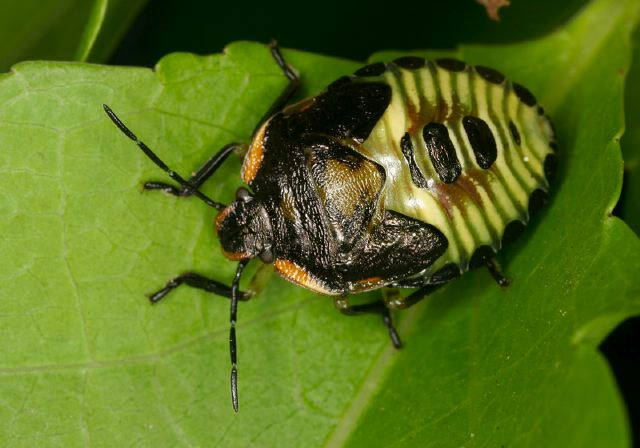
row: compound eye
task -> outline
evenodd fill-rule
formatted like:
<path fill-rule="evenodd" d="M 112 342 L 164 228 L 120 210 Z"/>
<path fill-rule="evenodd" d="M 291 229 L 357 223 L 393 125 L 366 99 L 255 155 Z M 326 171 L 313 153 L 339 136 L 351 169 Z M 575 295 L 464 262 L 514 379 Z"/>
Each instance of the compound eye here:
<path fill-rule="evenodd" d="M 262 262 L 269 264 L 273 262 L 274 260 L 273 251 L 269 248 L 262 251 L 259 256 Z"/>
<path fill-rule="evenodd" d="M 247 202 L 251 199 L 252 199 L 252 197 L 250 193 L 246 188 L 242 187 L 241 187 L 237 189 L 236 194 L 236 199 L 240 201 Z"/>

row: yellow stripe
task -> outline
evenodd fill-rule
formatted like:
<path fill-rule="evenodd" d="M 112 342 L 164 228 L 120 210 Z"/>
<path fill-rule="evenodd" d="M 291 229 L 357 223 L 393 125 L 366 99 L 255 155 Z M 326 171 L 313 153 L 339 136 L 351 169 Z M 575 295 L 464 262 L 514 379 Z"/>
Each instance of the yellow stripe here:
<path fill-rule="evenodd" d="M 449 241 L 449 246 L 444 255 L 431 266 L 427 273 L 433 272 L 449 262 L 453 262 L 466 269 L 469 258 L 480 245 L 486 244 L 498 249 L 506 224 L 515 219 L 527 219 L 526 212 L 529 196 L 535 188 L 546 188 L 536 176 L 544 179 L 543 160 L 551 151 L 548 144 L 551 132 L 535 108 L 525 108 L 506 82 L 501 85 L 490 84 L 480 77 L 468 72 L 452 73 L 439 67 L 431 69 L 426 68 L 415 71 L 399 69 L 397 76 L 387 71 L 381 78 L 392 86 L 392 97 L 389 107 L 366 141 L 359 149 L 362 154 L 383 166 L 388 177 L 383 194 L 384 207 L 437 227 Z M 471 194 L 460 182 L 446 185 L 441 182 L 430 159 L 422 133 L 425 123 L 415 123 L 412 119 L 430 120 L 429 110 L 436 110 L 443 101 L 447 107 L 447 114 L 442 118 L 456 150 L 467 188 L 473 187 Z M 464 115 L 477 116 L 487 123 L 496 140 L 498 154 L 494 165 L 486 171 L 479 167 L 461 120 Z M 411 136 L 416 162 L 432 189 L 420 189 L 413 183 L 408 165 L 400 149 L 400 139 L 413 126 Z M 520 148 L 515 145 L 509 127 L 509 119 L 515 124 L 521 137 Z M 451 116 L 454 98 L 453 91 L 460 104 L 459 116 Z M 439 194 L 452 199 L 447 207 Z M 406 95 L 406 102 L 400 92 L 400 81 Z M 415 114 L 411 117 L 409 104 L 414 108 Z M 510 156 L 511 162 L 507 164 L 506 155 Z M 491 114 L 498 118 L 494 123 Z"/>

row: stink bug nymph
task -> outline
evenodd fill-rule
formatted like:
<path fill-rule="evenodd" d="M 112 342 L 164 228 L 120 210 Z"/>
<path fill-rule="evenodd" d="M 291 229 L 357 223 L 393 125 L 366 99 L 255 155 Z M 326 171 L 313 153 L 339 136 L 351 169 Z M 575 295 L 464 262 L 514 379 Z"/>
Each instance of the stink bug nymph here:
<path fill-rule="evenodd" d="M 408 307 L 469 269 L 485 266 L 502 287 L 509 283 L 493 262 L 493 256 L 505 244 L 518 236 L 531 216 L 544 202 L 556 164 L 554 131 L 548 117 L 527 88 L 507 80 L 499 71 L 450 59 L 430 61 L 416 57 L 402 57 L 391 62 L 370 64 L 334 82 L 317 96 L 287 106 L 300 84 L 295 71 L 285 62 L 275 43 L 271 45 L 271 54 L 290 83 L 257 126 L 240 174 L 249 188 L 240 187 L 233 202 L 228 207 L 204 195 L 199 188 L 240 144 L 227 144 L 187 181 L 170 169 L 104 105 L 107 116 L 180 186 L 148 181 L 143 188 L 181 196 L 194 195 L 219 211 L 215 225 L 225 257 L 239 262 L 231 287 L 192 272 L 181 274 L 149 297 L 155 303 L 182 283 L 230 298 L 231 393 L 234 410 L 238 410 L 235 327 L 238 301 L 252 298 L 238 288 L 243 269 L 253 257 L 274 265 L 276 271 L 288 281 L 323 294 L 333 296 L 335 306 L 344 314 L 380 313 L 395 347 L 401 347 L 400 339 L 392 324 L 390 310 Z M 415 288 L 408 296 L 390 295 L 372 303 L 350 305 L 348 294 L 383 288 Z"/>

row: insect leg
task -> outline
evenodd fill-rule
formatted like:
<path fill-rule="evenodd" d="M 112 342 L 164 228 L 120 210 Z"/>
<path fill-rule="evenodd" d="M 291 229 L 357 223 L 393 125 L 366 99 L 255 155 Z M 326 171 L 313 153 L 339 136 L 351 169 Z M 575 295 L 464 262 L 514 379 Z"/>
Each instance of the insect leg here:
<path fill-rule="evenodd" d="M 278 111 L 282 110 L 291 99 L 298 89 L 300 85 L 300 80 L 297 74 L 291 66 L 285 61 L 275 40 L 270 43 L 270 51 L 275 61 L 289 81 L 290 82 L 274 102 L 266 113 L 259 122 L 255 130 L 257 131 L 264 122 Z"/>
<path fill-rule="evenodd" d="M 347 296 L 339 296 L 334 299 L 334 305 L 343 314 L 351 316 L 373 313 L 380 313 L 382 316 L 384 325 L 387 329 L 392 342 L 395 348 L 401 348 L 402 344 L 399 336 L 393 325 L 390 310 L 386 307 L 384 302 L 380 301 L 365 304 L 351 305 L 349 304 Z"/>
<path fill-rule="evenodd" d="M 186 181 L 191 189 L 183 185 L 181 188 L 162 182 L 147 182 L 143 185 L 145 190 L 160 190 L 173 195 L 183 197 L 192 195 L 194 189 L 199 189 L 222 164 L 233 151 L 244 146 L 244 144 L 238 143 L 232 143 L 225 146 L 216 153 L 196 172 Z"/>
<path fill-rule="evenodd" d="M 166 173 L 170 178 L 174 180 L 208 205 L 219 210 L 225 207 L 224 204 L 214 201 L 210 198 L 191 185 L 178 174 L 167 166 L 155 153 L 128 128 L 106 104 L 102 104 L 105 112 L 112 121 L 118 128 L 125 135 L 137 145 L 149 159 Z"/>
<path fill-rule="evenodd" d="M 395 288 L 419 288 L 415 291 L 404 298 L 398 296 L 392 300 L 387 302 L 387 307 L 394 309 L 402 309 L 407 308 L 417 303 L 428 295 L 434 292 L 442 286 L 460 275 L 459 270 L 456 265 L 451 264 L 444 267 L 430 277 L 419 277 L 400 280 L 388 286 Z"/>
<path fill-rule="evenodd" d="M 232 298 L 232 288 L 215 280 L 207 278 L 199 274 L 191 272 L 186 272 L 172 279 L 161 289 L 149 295 L 149 299 L 152 303 L 156 303 L 166 296 L 170 292 L 182 284 L 185 284 L 194 288 L 201 289 L 223 297 Z M 254 295 L 243 292 L 238 292 L 238 300 L 247 301 Z"/>
<path fill-rule="evenodd" d="M 407 308 L 414 305 L 423 299 L 427 296 L 434 292 L 444 285 L 446 283 L 439 283 L 437 284 L 425 284 L 418 289 L 407 296 L 403 298 L 401 297 L 397 298 L 392 301 L 387 303 L 387 306 L 392 309 L 402 309 Z"/>
<path fill-rule="evenodd" d="M 511 281 L 506 277 L 502 275 L 498 267 L 493 259 L 487 259 L 485 262 L 488 269 L 490 273 L 494 279 L 500 286 L 505 287 L 510 285 Z"/>
<path fill-rule="evenodd" d="M 419 288 L 425 285 L 426 279 L 423 277 L 416 277 L 414 278 L 399 280 L 388 285 L 391 288 L 408 289 L 412 289 Z"/>

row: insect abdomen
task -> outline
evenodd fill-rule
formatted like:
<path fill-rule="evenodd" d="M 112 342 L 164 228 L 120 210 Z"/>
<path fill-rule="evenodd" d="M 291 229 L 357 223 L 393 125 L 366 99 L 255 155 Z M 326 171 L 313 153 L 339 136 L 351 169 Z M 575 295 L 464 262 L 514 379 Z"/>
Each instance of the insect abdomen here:
<path fill-rule="evenodd" d="M 484 245 L 499 251 L 505 237 L 509 239 L 513 230 L 528 221 L 530 208 L 535 209 L 548 189 L 547 175 L 555 160 L 552 147 L 554 138 L 551 125 L 531 93 L 523 87 L 506 80 L 499 72 L 483 67 L 473 67 L 454 60 L 424 61 L 419 58 L 402 58 L 391 64 L 370 66 L 356 73 L 363 81 L 383 81 L 392 87 L 392 96 L 389 106 L 367 139 L 358 149 L 362 154 L 383 166 L 387 176 L 383 197 L 384 207 L 436 226 L 448 238 L 448 250 L 428 271 L 434 272 L 446 264 L 455 263 L 463 272 L 467 269 L 475 251 Z"/>

